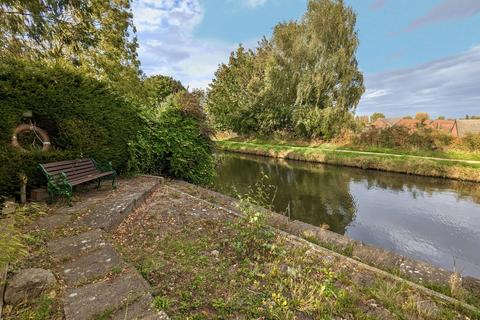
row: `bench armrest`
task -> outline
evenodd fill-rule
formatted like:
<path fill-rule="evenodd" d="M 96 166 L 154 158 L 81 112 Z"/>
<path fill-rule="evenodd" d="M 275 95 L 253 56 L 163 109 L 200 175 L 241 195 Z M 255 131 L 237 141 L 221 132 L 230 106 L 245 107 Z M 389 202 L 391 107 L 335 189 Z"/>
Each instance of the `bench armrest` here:
<path fill-rule="evenodd" d="M 72 192 L 72 187 L 69 182 L 67 178 L 67 175 L 63 172 L 56 178 L 55 178 L 44 169 L 42 165 L 38 165 L 39 169 L 43 172 L 47 179 L 47 186 L 49 193 L 58 194 L 68 194 Z"/>
<path fill-rule="evenodd" d="M 93 159 L 91 159 L 96 169 L 102 172 L 107 172 L 111 171 L 115 172 L 115 170 L 114 170 L 111 162 L 103 163 L 99 163 Z"/>

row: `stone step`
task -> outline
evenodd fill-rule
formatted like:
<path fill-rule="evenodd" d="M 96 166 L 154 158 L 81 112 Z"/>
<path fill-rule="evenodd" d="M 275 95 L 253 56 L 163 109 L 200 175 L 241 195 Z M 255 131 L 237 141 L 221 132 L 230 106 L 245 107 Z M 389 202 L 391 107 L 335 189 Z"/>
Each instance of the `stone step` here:
<path fill-rule="evenodd" d="M 107 243 L 104 239 L 104 233 L 100 230 L 93 230 L 81 234 L 60 239 L 51 241 L 47 243 L 47 247 L 49 251 L 52 255 L 55 260 L 59 261 L 67 261 L 79 256 L 98 249 L 103 247 L 107 245 Z"/>
<path fill-rule="evenodd" d="M 135 305 L 135 301 L 143 299 L 151 299 L 149 292 L 149 287 L 145 280 L 135 271 L 128 270 L 123 273 L 118 275 L 112 280 L 106 280 L 76 288 L 68 288 L 65 293 L 64 298 L 64 311 L 66 320 L 84 320 L 91 319 L 97 316 L 119 312 L 118 317 L 123 309 L 128 311 L 126 305 Z M 143 310 L 145 314 L 153 312 L 148 305 L 147 310 Z M 140 308 L 134 312 L 141 314 Z M 147 303 L 143 306 L 145 307 L 150 303 Z"/>
<path fill-rule="evenodd" d="M 106 199 L 91 209 L 89 214 L 80 219 L 79 223 L 90 228 L 102 229 L 108 231 L 112 231 L 118 227 L 128 215 L 131 212 L 142 203 L 150 195 L 156 190 L 159 185 L 164 182 L 161 178 L 146 180 L 140 187 L 133 190 L 126 190 L 120 194 L 116 194 L 116 196 Z"/>
<path fill-rule="evenodd" d="M 103 278 L 112 272 L 117 273 L 124 269 L 127 265 L 116 252 L 113 247 L 108 244 L 106 246 L 82 256 L 67 263 L 62 266 L 62 276 L 68 286 L 75 286 L 84 283 L 91 282 L 98 279 Z"/>

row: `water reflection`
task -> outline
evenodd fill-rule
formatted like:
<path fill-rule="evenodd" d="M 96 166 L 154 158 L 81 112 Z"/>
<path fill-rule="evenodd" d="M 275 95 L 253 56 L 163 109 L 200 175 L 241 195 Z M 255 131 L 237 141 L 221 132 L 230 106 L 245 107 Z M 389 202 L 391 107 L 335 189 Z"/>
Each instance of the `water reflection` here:
<path fill-rule="evenodd" d="M 455 181 L 324 165 L 304 162 L 280 160 L 260 157 L 224 153 L 217 155 L 218 167 L 215 185 L 219 191 L 231 194 L 246 193 L 249 186 L 257 181 L 262 171 L 270 177 L 270 183 L 278 187 L 273 205 L 277 212 L 286 212 L 289 206 L 291 217 L 317 226 L 328 224 L 331 230 L 374 245 L 386 248 L 417 259 L 421 259 L 451 270 L 455 267 L 465 274 L 480 277 L 480 254 L 478 248 L 480 241 L 480 184 L 464 183 Z"/>

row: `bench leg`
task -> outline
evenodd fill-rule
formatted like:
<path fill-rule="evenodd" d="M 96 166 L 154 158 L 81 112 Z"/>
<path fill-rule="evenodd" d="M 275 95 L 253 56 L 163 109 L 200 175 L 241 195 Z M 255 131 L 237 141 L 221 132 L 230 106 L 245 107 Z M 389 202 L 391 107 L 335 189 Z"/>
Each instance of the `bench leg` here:
<path fill-rule="evenodd" d="M 97 186 L 96 188 L 99 189 L 101 185 L 101 179 L 98 179 Z"/>
<path fill-rule="evenodd" d="M 117 174 L 113 175 L 112 184 L 112 188 L 115 189 L 117 188 L 116 179 L 116 175 Z"/>
<path fill-rule="evenodd" d="M 49 191 L 48 194 L 48 199 L 47 203 L 50 205 L 53 204 L 54 197 L 53 192 Z"/>

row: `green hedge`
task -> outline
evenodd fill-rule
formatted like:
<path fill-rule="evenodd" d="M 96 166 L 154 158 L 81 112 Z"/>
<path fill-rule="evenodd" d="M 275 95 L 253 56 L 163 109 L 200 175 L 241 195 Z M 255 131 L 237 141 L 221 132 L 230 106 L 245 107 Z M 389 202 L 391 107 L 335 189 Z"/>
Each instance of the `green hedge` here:
<path fill-rule="evenodd" d="M 138 110 L 109 88 L 107 84 L 82 74 L 79 70 L 59 65 L 48 66 L 16 60 L 0 61 L 0 194 L 10 194 L 18 190 L 19 182 L 18 175 L 20 171 L 28 174 L 30 187 L 44 183 L 36 168 L 37 163 L 82 157 L 93 157 L 99 161 L 112 161 L 115 168 L 120 172 L 127 172 L 129 156 L 128 142 L 134 139 L 143 122 L 139 115 Z M 32 109 L 35 123 L 48 132 L 54 149 L 47 152 L 22 152 L 9 146 L 14 128 L 22 122 L 22 113 Z"/>
<path fill-rule="evenodd" d="M 213 146 L 209 138 L 202 131 L 202 121 L 188 114 L 172 95 L 159 108 L 148 110 L 146 116 L 146 126 L 140 131 L 136 140 L 130 144 L 131 156 L 130 166 L 132 170 L 158 175 L 159 174 L 166 175 L 204 185 L 211 182 L 214 174 L 214 163 L 212 153 Z"/>

